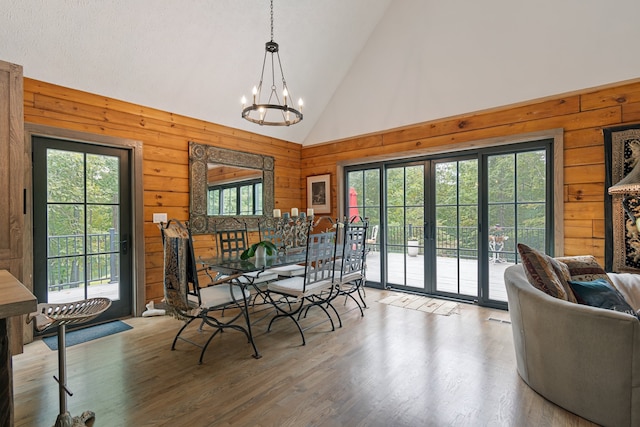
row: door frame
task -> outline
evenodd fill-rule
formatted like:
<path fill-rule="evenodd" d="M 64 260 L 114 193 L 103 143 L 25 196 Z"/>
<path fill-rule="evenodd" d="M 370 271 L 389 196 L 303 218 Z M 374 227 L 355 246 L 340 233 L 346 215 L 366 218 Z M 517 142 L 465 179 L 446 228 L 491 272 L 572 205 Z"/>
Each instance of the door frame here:
<path fill-rule="evenodd" d="M 145 309 L 145 265 L 144 232 L 143 177 L 143 163 L 142 141 L 89 133 L 30 123 L 25 123 L 25 149 L 26 153 L 32 153 L 32 136 L 38 136 L 73 141 L 93 145 L 98 145 L 129 150 L 131 155 L 131 173 L 132 187 L 131 195 L 132 241 L 130 247 L 132 252 L 132 286 L 133 290 L 132 311 L 131 315 L 140 316 Z M 25 174 L 25 201 L 26 205 L 25 226 L 25 249 L 24 253 L 25 271 L 32 280 L 33 276 L 33 186 L 32 173 L 33 163 L 30 155 Z"/>

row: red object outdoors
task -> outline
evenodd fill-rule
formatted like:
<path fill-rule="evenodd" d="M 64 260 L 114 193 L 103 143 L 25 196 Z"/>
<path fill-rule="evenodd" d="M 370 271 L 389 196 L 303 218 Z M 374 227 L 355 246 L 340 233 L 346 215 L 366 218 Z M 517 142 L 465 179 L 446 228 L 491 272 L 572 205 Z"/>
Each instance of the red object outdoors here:
<path fill-rule="evenodd" d="M 355 215 L 356 219 L 355 218 L 354 222 L 359 222 L 359 218 L 358 199 L 356 190 L 352 187 L 350 187 L 349 192 L 349 220 L 351 220 Z"/>

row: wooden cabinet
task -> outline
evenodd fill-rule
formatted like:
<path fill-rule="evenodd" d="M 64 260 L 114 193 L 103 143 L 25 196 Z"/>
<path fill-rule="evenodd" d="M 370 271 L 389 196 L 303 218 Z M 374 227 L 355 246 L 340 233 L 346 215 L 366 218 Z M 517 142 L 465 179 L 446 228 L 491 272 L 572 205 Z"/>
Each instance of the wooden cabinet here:
<path fill-rule="evenodd" d="M 23 96 L 23 71 L 22 66 L 0 61 L 0 269 L 6 269 L 21 282 L 25 283 L 24 276 L 24 236 L 25 206 L 25 166 L 28 159 L 25 152 L 24 131 Z M 21 317 L 9 318 L 8 325 L 12 354 L 22 353 L 22 340 L 23 322 Z"/>

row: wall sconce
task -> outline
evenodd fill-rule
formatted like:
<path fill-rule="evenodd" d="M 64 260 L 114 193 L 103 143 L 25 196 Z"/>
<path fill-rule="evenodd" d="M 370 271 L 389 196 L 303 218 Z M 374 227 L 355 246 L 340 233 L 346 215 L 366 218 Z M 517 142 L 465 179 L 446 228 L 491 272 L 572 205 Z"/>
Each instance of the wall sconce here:
<path fill-rule="evenodd" d="M 608 194 L 613 195 L 617 194 L 623 196 L 622 205 L 625 212 L 631 220 L 631 224 L 636 226 L 636 227 L 640 233 L 640 218 L 636 216 L 631 206 L 630 200 L 635 199 L 640 200 L 639 196 L 640 194 L 640 161 L 638 161 L 630 173 L 628 174 L 616 184 L 612 186 L 608 189 Z"/>

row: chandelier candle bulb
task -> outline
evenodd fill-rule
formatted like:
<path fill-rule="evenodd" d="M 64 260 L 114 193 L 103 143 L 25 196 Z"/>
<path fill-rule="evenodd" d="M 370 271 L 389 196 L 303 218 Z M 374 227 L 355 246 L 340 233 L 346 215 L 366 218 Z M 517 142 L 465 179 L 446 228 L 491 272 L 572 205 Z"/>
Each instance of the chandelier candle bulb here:
<path fill-rule="evenodd" d="M 254 106 L 256 104 L 257 88 L 258 87 L 254 86 L 252 91 L 253 97 L 253 102 Z"/>
<path fill-rule="evenodd" d="M 292 208 L 291 211 L 291 216 L 293 217 L 297 217 L 299 212 L 298 209 L 299 208 Z"/>

